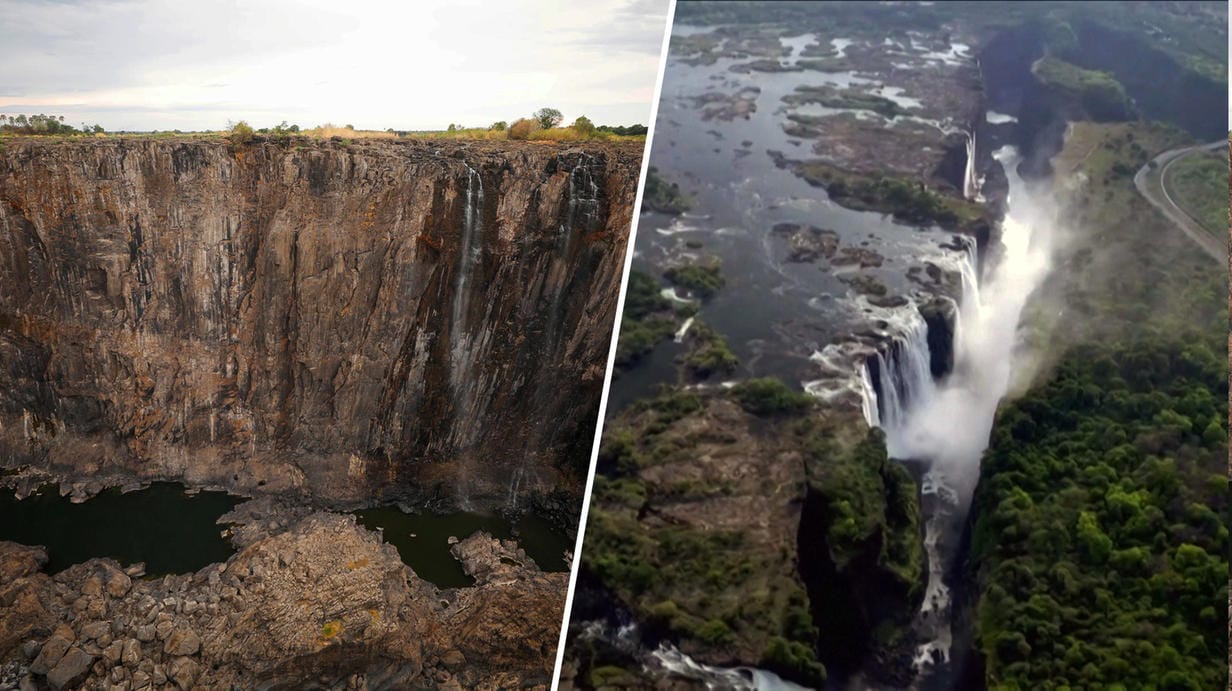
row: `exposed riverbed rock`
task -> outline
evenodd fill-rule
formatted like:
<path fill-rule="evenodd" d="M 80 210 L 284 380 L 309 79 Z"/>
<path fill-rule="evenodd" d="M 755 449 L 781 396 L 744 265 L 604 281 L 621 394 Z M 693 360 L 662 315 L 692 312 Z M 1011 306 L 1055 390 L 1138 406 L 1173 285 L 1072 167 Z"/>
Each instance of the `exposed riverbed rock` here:
<path fill-rule="evenodd" d="M 0 153 L 0 463 L 10 467 L 26 464 L 64 481 L 82 480 L 82 494 L 125 482 L 164 479 L 253 493 L 280 493 L 345 505 L 397 498 L 448 503 L 464 493 L 474 505 L 562 489 L 577 493 L 592 437 L 640 164 L 640 144 L 398 141 L 318 142 L 307 139 L 231 146 L 223 139 L 9 141 Z"/>
<path fill-rule="evenodd" d="M 82 594 L 92 580 L 120 569 L 111 560 L 95 559 L 71 567 L 54 576 L 2 566 L 17 563 L 41 563 L 42 550 L 0 541 L 0 593 L 23 584 L 46 604 L 46 615 L 31 627 L 27 610 L 0 607 L 0 629 L 6 636 L 0 659 L 56 689 L 126 682 L 134 689 L 146 683 L 169 688 L 400 688 L 439 685 L 494 688 L 546 685 L 550 679 L 567 585 L 567 573 L 544 574 L 515 544 L 478 533 L 455 544 L 455 552 L 477 581 L 475 587 L 441 590 L 419 578 L 377 534 L 358 526 L 353 516 L 316 512 L 291 521 L 287 528 L 255 538 L 225 563 L 210 565 L 198 573 L 135 581 L 122 596 Z M 39 646 L 33 661 L 23 652 L 23 641 Z M 10 632 L 25 631 L 21 640 Z"/>
<path fill-rule="evenodd" d="M 806 227 L 795 223 L 778 223 L 771 229 L 775 234 L 787 236 L 789 245 L 787 258 L 788 262 L 812 263 L 820 259 L 829 259 L 833 257 L 839 246 L 839 236 L 836 231 L 810 226 Z"/>

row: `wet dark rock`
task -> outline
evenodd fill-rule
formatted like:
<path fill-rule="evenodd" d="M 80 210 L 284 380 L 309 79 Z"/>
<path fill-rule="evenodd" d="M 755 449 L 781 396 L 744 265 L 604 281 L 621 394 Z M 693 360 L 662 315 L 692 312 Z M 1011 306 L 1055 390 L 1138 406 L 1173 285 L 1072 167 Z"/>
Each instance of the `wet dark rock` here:
<path fill-rule="evenodd" d="M 887 286 L 880 280 L 873 276 L 865 274 L 858 274 L 851 276 L 844 276 L 841 280 L 850 285 L 859 294 L 875 297 L 886 297 L 888 290 Z"/>
<path fill-rule="evenodd" d="M 830 260 L 834 266 L 842 266 L 857 265 L 861 268 L 881 267 L 886 258 L 877 251 L 861 247 L 842 247 L 839 251 L 839 255 Z"/>
<path fill-rule="evenodd" d="M 810 226 L 803 228 L 796 226 L 791 232 L 789 239 L 789 248 L 787 262 L 811 263 L 821 259 L 831 259 L 838 249 L 839 241 L 839 236 L 836 231 Z M 783 233 L 787 231 L 782 226 L 795 226 L 795 224 L 776 224 L 773 231 L 777 233 Z"/>
<path fill-rule="evenodd" d="M 929 328 L 927 337 L 930 353 L 930 369 L 934 378 L 940 378 L 950 373 L 954 365 L 954 342 L 957 311 L 955 304 L 952 300 L 944 298 L 935 298 L 920 305 L 918 310 Z"/>
<path fill-rule="evenodd" d="M 868 298 L 869 303 L 882 308 L 896 308 L 905 306 L 910 304 L 909 298 L 899 295 L 893 295 L 889 296 L 872 296 Z"/>

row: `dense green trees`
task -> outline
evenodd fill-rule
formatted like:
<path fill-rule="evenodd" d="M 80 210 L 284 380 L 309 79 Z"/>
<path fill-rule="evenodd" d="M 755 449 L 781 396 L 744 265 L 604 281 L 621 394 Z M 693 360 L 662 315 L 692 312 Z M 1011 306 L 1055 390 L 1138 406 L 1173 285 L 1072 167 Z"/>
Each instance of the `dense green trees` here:
<path fill-rule="evenodd" d="M 42 114 L 30 115 L 21 114 L 13 116 L 0 115 L 0 133 L 8 133 L 30 135 L 64 135 L 94 133 L 104 133 L 103 127 L 96 124 L 92 126 L 84 123 L 78 129 L 64 122 L 64 116 L 48 115 Z"/>
<path fill-rule="evenodd" d="M 1227 382 L 1225 362 L 1198 338 L 1144 336 L 1129 345 L 1081 345 L 1070 352 L 1049 381 L 1002 410 L 994 429 L 974 507 L 973 557 L 981 593 L 977 616 L 977 642 L 985 656 L 989 687 L 1029 689 L 1046 687 L 1200 689 L 1226 688 L 1227 528 L 1223 520 L 1227 507 L 1226 456 Z"/>
<path fill-rule="evenodd" d="M 620 136 L 644 136 L 648 134 L 648 130 L 647 126 L 643 125 L 615 126 L 605 125 L 600 125 L 597 129 L 602 132 L 606 132 Z"/>

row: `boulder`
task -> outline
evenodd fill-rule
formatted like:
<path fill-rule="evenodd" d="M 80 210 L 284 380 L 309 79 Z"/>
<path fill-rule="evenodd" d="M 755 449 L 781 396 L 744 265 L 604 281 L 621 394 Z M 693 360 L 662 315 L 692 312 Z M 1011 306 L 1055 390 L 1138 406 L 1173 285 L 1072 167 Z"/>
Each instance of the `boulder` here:
<path fill-rule="evenodd" d="M 47 675 L 47 682 L 52 688 L 57 690 L 74 686 L 83 679 L 89 671 L 94 659 L 80 648 L 73 646 L 68 649 L 51 671 Z"/>
<path fill-rule="evenodd" d="M 167 639 L 164 648 L 164 652 L 169 655 L 183 656 L 196 654 L 200 648 L 200 640 L 197 634 L 191 629 L 184 628 L 176 629 Z"/>
<path fill-rule="evenodd" d="M 121 659 L 124 665 L 129 666 L 136 666 L 141 659 L 141 645 L 139 641 L 134 639 L 130 639 L 124 642 L 122 655 Z"/>
<path fill-rule="evenodd" d="M 188 657 L 177 657 L 171 663 L 168 670 L 168 677 L 182 689 L 187 689 L 191 688 L 196 679 L 199 672 L 199 666 L 197 662 Z"/>
<path fill-rule="evenodd" d="M 48 674 L 52 668 L 56 666 L 75 640 L 75 635 L 71 627 L 61 623 L 56 629 L 51 636 L 43 645 L 38 655 L 31 664 L 30 670 L 37 674 Z"/>
<path fill-rule="evenodd" d="M 88 623 L 81 627 L 81 634 L 80 638 L 83 640 L 95 640 L 108 633 L 110 629 L 110 622 L 104 621 L 97 621 Z"/>

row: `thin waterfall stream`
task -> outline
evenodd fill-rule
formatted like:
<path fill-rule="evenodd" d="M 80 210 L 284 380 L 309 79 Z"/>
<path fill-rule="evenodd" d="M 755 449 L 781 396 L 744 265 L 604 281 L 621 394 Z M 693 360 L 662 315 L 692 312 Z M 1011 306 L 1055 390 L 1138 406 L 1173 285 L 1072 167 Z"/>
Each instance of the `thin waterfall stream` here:
<path fill-rule="evenodd" d="M 481 257 L 482 215 L 484 194 L 482 176 L 467 164 L 468 174 L 462 244 L 459 256 L 459 267 L 450 325 L 452 378 L 456 389 L 465 378 L 467 366 L 466 352 L 469 347 L 469 339 L 466 334 L 465 324 L 469 303 L 471 284 L 475 265 Z"/>

